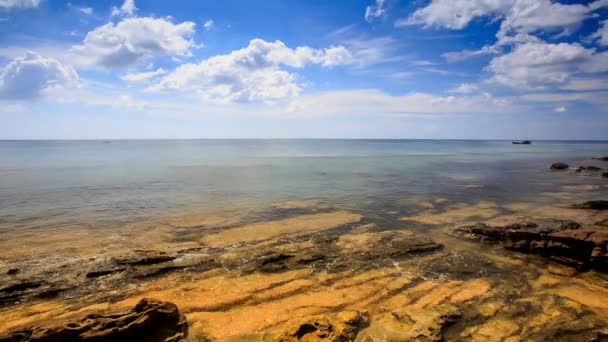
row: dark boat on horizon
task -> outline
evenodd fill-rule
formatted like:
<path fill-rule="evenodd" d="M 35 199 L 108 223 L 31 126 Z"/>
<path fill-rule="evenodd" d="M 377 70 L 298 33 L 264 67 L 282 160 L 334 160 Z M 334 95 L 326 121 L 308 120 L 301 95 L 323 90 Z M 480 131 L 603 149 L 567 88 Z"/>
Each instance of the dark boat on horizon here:
<path fill-rule="evenodd" d="M 520 141 L 512 141 L 512 144 L 531 144 L 531 141 L 527 140 L 524 140 Z"/>

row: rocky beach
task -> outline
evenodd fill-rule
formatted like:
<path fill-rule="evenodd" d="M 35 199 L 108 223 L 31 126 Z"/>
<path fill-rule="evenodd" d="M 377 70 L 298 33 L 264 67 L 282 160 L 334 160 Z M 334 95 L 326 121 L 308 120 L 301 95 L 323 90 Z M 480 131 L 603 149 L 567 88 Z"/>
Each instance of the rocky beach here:
<path fill-rule="evenodd" d="M 163 341 L 578 341 L 608 341 L 608 201 L 608 184 L 600 175 L 608 166 L 604 160 L 588 158 L 586 168 L 549 165 L 542 171 L 547 182 L 554 178 L 571 179 L 541 194 L 543 201 L 494 202 L 488 199 L 459 201 L 446 197 L 411 197 L 401 199 L 397 205 L 383 208 L 370 204 L 369 210 L 340 206 L 319 198 L 276 202 L 249 212 L 225 210 L 207 214 L 195 213 L 174 215 L 103 230 L 82 227 L 43 231 L 16 230 L 3 233 L 0 239 L 0 341 L 105 341 L 128 340 Z M 471 186 L 468 191 L 482 191 Z"/>

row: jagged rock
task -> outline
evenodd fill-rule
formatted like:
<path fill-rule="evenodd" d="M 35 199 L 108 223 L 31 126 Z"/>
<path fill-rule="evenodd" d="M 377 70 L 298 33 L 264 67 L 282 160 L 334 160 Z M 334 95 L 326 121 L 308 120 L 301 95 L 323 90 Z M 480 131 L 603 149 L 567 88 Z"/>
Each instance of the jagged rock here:
<path fill-rule="evenodd" d="M 564 264 L 581 269 L 595 268 L 602 271 L 608 271 L 608 253 L 606 249 L 608 241 L 608 231 L 597 229 L 580 229 L 580 225 L 574 221 L 545 219 L 543 220 L 534 220 L 503 226 L 491 226 L 484 223 L 478 223 L 455 228 L 451 230 L 458 235 L 493 243 L 501 243 L 504 248 L 526 253 L 537 254 Z"/>
<path fill-rule="evenodd" d="M 357 337 L 356 341 L 360 342 L 375 341 L 394 342 L 423 341 L 442 341 L 444 328 L 459 319 L 461 315 L 459 311 L 456 307 L 449 305 L 438 305 L 438 306 L 423 308 L 411 308 L 396 310 L 377 320 L 372 322 L 369 327 L 361 331 Z"/>
<path fill-rule="evenodd" d="M 591 158 L 595 160 L 608 161 L 608 156 L 597 156 L 595 157 Z"/>
<path fill-rule="evenodd" d="M 607 210 L 608 208 L 608 200 L 593 200 L 591 201 L 587 201 L 585 202 L 572 205 L 571 207 L 575 209 L 580 209 L 601 210 Z"/>
<path fill-rule="evenodd" d="M 172 342 L 183 341 L 187 334 L 188 325 L 184 316 L 180 314 L 176 304 L 144 298 L 132 309 L 122 312 L 111 314 L 91 314 L 80 320 L 62 326 L 50 327 L 35 327 L 26 329 L 4 336 L 0 336 L 0 342 L 24 342 L 95 341 L 131 341 Z"/>
<path fill-rule="evenodd" d="M 318 316 L 297 319 L 289 321 L 279 328 L 274 334 L 271 341 L 284 342 L 307 341 L 311 342 L 316 341 L 339 342 L 354 341 L 358 332 L 366 323 L 368 319 L 366 315 L 357 311 L 340 312 L 336 315 Z"/>
<path fill-rule="evenodd" d="M 600 171 L 603 169 L 595 166 L 579 166 L 576 170 L 576 172 L 587 172 Z"/>
<path fill-rule="evenodd" d="M 559 162 L 554 162 L 550 167 L 551 170 L 565 170 L 569 168 L 569 166 L 567 164 Z"/>

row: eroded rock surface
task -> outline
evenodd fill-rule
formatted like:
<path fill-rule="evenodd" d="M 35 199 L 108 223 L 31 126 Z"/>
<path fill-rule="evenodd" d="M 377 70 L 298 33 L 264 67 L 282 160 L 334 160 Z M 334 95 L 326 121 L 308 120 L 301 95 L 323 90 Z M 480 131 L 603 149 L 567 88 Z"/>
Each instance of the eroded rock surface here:
<path fill-rule="evenodd" d="M 26 329 L 4 336 L 0 336 L 0 342 L 34 342 L 79 341 L 133 341 L 170 342 L 183 341 L 187 334 L 188 325 L 184 316 L 179 313 L 177 306 L 171 303 L 158 301 L 153 299 L 142 299 L 135 307 L 127 311 L 111 314 L 91 314 L 78 321 L 68 323 L 62 326 L 46 327 L 35 327 Z"/>
<path fill-rule="evenodd" d="M 283 342 L 307 341 L 311 342 L 316 341 L 339 342 L 354 341 L 360 329 L 366 324 L 368 319 L 365 314 L 357 311 L 352 310 L 338 313 L 337 315 L 326 315 L 297 319 L 286 323 L 273 334 L 272 341 Z"/>
<path fill-rule="evenodd" d="M 438 305 L 438 306 L 423 308 L 409 308 L 396 310 L 375 321 L 366 329 L 359 334 L 356 341 L 360 342 L 383 341 L 389 342 L 428 341 L 443 341 L 443 331 L 445 327 L 455 322 L 460 316 L 460 312 L 456 307 L 449 305 Z"/>
<path fill-rule="evenodd" d="M 608 231 L 600 229 L 586 228 L 582 230 L 577 222 L 565 220 L 542 219 L 544 220 L 530 220 L 504 226 L 494 226 L 483 223 L 479 223 L 457 227 L 451 230 L 458 235 L 493 243 L 501 243 L 504 248 L 526 253 L 538 254 L 564 264 L 582 269 L 594 268 L 604 271 L 608 271 L 608 254 L 606 248 L 608 241 Z"/>

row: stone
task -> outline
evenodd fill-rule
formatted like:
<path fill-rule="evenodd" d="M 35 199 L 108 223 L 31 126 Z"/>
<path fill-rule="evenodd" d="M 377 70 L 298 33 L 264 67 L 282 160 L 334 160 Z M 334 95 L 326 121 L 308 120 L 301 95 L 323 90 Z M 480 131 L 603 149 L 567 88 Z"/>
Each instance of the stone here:
<path fill-rule="evenodd" d="M 89 272 L 86 274 L 86 278 L 95 278 L 99 277 L 116 273 L 122 272 L 126 270 L 126 268 L 115 268 L 111 269 L 105 269 L 97 270 Z"/>
<path fill-rule="evenodd" d="M 608 161 L 608 156 L 595 156 L 597 157 L 594 157 L 591 159 L 603 161 Z"/>
<path fill-rule="evenodd" d="M 601 168 L 594 166 L 579 166 L 576 170 L 576 172 L 587 172 L 602 171 L 602 168 Z"/>
<path fill-rule="evenodd" d="M 412 341 L 443 341 L 443 334 L 444 328 L 456 322 L 461 316 L 459 310 L 455 307 L 451 305 L 438 305 L 436 306 L 421 308 L 405 308 L 394 311 L 372 322 L 369 327 L 361 331 L 357 337 L 356 341 L 362 342 L 367 341 L 403 342 Z"/>
<path fill-rule="evenodd" d="M 603 172 L 602 175 L 603 178 L 608 178 L 608 172 Z"/>
<path fill-rule="evenodd" d="M 150 255 L 134 256 L 136 257 L 117 258 L 113 259 L 114 263 L 121 265 L 139 266 L 146 265 L 150 265 L 162 263 L 171 261 L 177 258 L 176 256 L 161 254 L 148 254 Z"/>
<path fill-rule="evenodd" d="M 279 328 L 274 334 L 272 341 L 283 342 L 308 341 L 308 342 L 317 341 L 337 342 L 348 341 L 354 341 L 358 332 L 367 320 L 367 316 L 356 311 L 340 312 L 336 316 L 330 315 L 325 315 L 302 318 L 289 321 Z"/>
<path fill-rule="evenodd" d="M 144 298 L 131 309 L 121 312 L 110 314 L 90 314 L 80 320 L 68 323 L 62 326 L 46 327 L 34 327 L 15 332 L 5 336 L 0 336 L 0 342 L 45 342 L 68 341 L 133 341 L 172 342 L 183 341 L 187 335 L 188 324 L 184 316 L 180 314 L 177 306 L 172 303 Z"/>
<path fill-rule="evenodd" d="M 569 168 L 569 166 L 567 164 L 559 162 L 554 162 L 550 167 L 551 170 L 565 170 Z"/>
<path fill-rule="evenodd" d="M 608 242 L 608 231 L 590 228 L 581 228 L 578 223 L 566 220 L 542 219 L 544 220 L 530 220 L 504 226 L 493 226 L 483 223 L 479 223 L 453 228 L 452 232 L 460 236 L 493 243 L 500 243 L 504 248 L 525 253 L 537 254 L 566 265 L 582 270 L 593 268 L 604 272 L 608 271 L 608 253 L 606 249 Z"/>
<path fill-rule="evenodd" d="M 587 201 L 585 202 L 572 205 L 571 207 L 575 209 L 580 209 L 601 210 L 607 210 L 608 208 L 608 200 L 593 200 L 591 201 Z"/>
<path fill-rule="evenodd" d="M 9 269 L 6 273 L 8 275 L 15 275 L 21 271 L 17 268 L 13 268 Z"/>
<path fill-rule="evenodd" d="M 435 251 L 444 247 L 440 244 L 436 243 L 427 237 L 405 230 L 396 230 L 394 231 L 388 231 L 365 233 L 353 233 L 340 236 L 336 244 L 337 248 L 348 253 L 352 253 L 356 258 L 373 259 L 381 257 L 394 257 Z"/>

